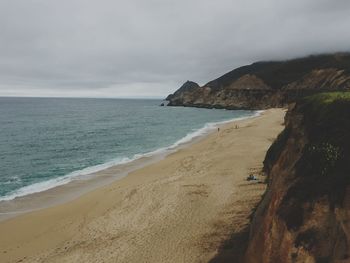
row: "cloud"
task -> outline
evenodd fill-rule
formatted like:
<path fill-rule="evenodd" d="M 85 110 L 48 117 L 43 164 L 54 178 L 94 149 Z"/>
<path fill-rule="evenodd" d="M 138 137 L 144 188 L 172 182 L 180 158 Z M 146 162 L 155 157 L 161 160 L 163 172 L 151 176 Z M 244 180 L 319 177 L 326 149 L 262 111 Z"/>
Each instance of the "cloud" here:
<path fill-rule="evenodd" d="M 146 0 L 63 0 L 59 1 L 47 0 L 1 0 L 0 5 L 0 95 L 45 96 L 80 96 L 99 97 L 164 96 L 174 91 L 185 81 L 189 79 L 202 84 L 236 67 L 259 60 L 284 59 L 316 53 L 343 51 L 349 51 L 350 36 L 347 31 L 350 26 L 350 2 L 346 0 L 301 0 L 289 1 L 267 0 L 222 0 L 218 1 L 206 0 Z"/>

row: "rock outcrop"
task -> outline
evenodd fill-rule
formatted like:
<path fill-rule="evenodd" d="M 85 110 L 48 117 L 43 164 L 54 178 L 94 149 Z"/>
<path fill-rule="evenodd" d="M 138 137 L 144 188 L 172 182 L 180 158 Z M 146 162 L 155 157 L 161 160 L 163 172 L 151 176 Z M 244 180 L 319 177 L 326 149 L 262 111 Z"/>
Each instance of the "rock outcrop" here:
<path fill-rule="evenodd" d="M 286 116 L 286 127 L 268 151 L 264 163 L 264 168 L 267 175 L 268 188 L 253 217 L 250 232 L 249 243 L 245 255 L 245 262 L 249 263 L 300 262 L 350 262 L 350 117 L 350 92 L 340 93 L 333 93 L 319 94 L 301 100 L 289 110 Z M 313 72 L 312 75 L 324 74 L 319 72 Z M 329 76 L 335 74 L 328 71 Z"/>
<path fill-rule="evenodd" d="M 281 62 L 258 62 L 251 65 L 238 68 L 208 83 L 201 87 L 196 83 L 188 81 L 178 90 L 166 98 L 169 102 L 168 106 L 184 106 L 214 108 L 239 109 L 262 109 L 285 106 L 289 103 L 293 102 L 302 97 L 316 93 L 328 91 L 350 90 L 350 54 L 346 53 L 336 53 L 338 54 L 313 56 Z"/>

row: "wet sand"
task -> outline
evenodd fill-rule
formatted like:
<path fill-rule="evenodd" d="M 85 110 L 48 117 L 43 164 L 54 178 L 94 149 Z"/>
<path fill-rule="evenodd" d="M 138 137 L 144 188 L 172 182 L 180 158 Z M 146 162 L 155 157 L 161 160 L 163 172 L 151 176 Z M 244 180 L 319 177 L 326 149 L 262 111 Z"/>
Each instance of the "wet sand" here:
<path fill-rule="evenodd" d="M 188 262 L 208 262 L 219 255 L 223 242 L 246 227 L 249 221 L 248 217 L 265 190 L 265 184 L 254 181 L 250 183 L 244 179 L 250 174 L 255 174 L 261 181 L 265 181 L 260 172 L 266 151 L 283 127 L 284 109 L 272 109 L 255 118 L 230 123 L 222 127 L 219 132 L 212 133 L 201 140 L 168 156 L 164 159 L 132 172 L 125 177 L 106 186 L 101 187 L 69 202 L 19 216 L 0 223 L 0 262 Z M 230 257 L 230 249 L 229 245 L 224 252 Z M 113 174 L 113 167 L 108 170 Z"/>

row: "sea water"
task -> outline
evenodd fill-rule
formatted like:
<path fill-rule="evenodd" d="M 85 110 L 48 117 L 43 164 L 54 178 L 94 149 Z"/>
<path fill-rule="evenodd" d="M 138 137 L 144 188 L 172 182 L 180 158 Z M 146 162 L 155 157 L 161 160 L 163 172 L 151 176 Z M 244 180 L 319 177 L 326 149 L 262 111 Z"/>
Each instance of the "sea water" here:
<path fill-rule="evenodd" d="M 160 107 L 161 100 L 102 99 L 62 98 L 0 98 L 0 200 L 11 200 L 17 197 L 46 190 L 56 186 L 61 185 L 114 165 L 126 163 L 141 157 L 169 149 L 173 149 L 180 144 L 185 143 L 215 127 L 215 123 L 252 116 L 256 112 L 248 111 L 230 111 L 215 109 L 203 109 L 183 107 Z"/>

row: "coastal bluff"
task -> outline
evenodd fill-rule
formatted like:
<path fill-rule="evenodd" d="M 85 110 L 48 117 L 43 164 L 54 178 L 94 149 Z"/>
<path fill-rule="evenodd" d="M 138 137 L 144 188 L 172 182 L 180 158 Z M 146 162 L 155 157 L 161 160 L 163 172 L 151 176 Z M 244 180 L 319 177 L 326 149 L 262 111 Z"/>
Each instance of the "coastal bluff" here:
<path fill-rule="evenodd" d="M 265 109 L 277 107 L 283 107 L 305 96 L 321 92 L 346 90 L 350 90 L 350 53 L 335 53 L 337 54 L 318 55 L 284 61 L 274 61 L 258 62 L 232 70 L 224 75 L 201 86 L 194 82 L 188 81 L 175 92 L 167 97 L 168 106 L 182 106 L 208 108 L 243 109 Z"/>
<path fill-rule="evenodd" d="M 350 92 L 344 92 L 319 94 L 303 99 L 291 107 L 285 118 L 285 129 L 269 149 L 264 162 L 264 169 L 267 176 L 268 186 L 266 191 L 252 218 L 248 246 L 243 262 L 251 263 L 284 262 L 349 262 L 350 258 L 350 144 Z"/>

